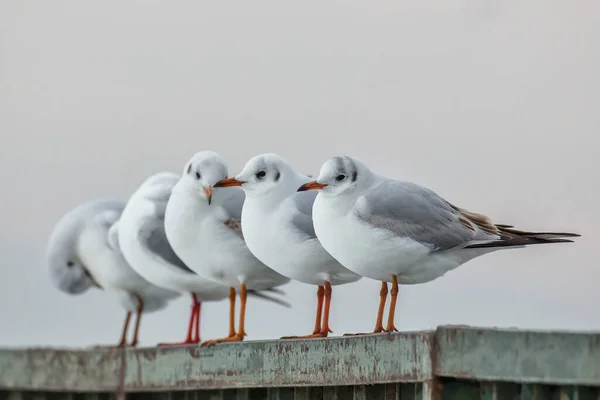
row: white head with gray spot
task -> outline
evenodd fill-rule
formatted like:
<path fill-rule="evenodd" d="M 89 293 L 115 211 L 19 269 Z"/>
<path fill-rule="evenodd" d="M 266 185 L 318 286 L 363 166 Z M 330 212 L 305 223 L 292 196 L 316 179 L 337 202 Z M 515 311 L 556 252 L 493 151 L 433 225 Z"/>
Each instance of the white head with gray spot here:
<path fill-rule="evenodd" d="M 322 194 L 327 197 L 352 193 L 369 186 L 373 174 L 363 163 L 356 159 L 348 156 L 337 156 L 329 159 L 322 165 L 317 180 L 309 182 L 301 186 L 297 191 L 316 190 L 321 190 Z"/>
<path fill-rule="evenodd" d="M 203 200 L 209 205 L 213 202 L 213 186 L 219 181 L 227 177 L 228 169 L 227 163 L 224 157 L 213 151 L 202 151 L 193 155 L 190 160 L 186 163 L 180 180 L 177 185 L 177 190 L 184 190 L 189 192 L 198 198 Z"/>
<path fill-rule="evenodd" d="M 247 162 L 242 171 L 235 177 L 222 180 L 215 185 L 215 187 L 224 187 L 241 186 L 249 198 L 253 198 L 280 193 L 285 196 L 296 191 L 299 184 L 308 180 L 293 169 L 287 161 L 276 154 L 268 153 L 255 156 Z"/>

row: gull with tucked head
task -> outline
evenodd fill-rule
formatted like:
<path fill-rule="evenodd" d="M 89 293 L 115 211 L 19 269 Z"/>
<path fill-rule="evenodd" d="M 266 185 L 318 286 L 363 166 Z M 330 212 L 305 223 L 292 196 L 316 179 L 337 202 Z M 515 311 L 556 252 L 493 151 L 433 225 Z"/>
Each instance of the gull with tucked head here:
<path fill-rule="evenodd" d="M 328 253 L 324 250 L 315 234 L 312 218 L 312 207 L 315 197 L 315 192 L 298 193 L 296 188 L 309 181 L 308 177 L 294 170 L 287 161 L 275 154 L 262 154 L 252 158 L 235 178 L 224 179 L 214 185 L 215 188 L 228 187 L 231 192 L 241 187 L 246 194 L 241 217 L 242 231 L 248 247 L 257 258 L 274 270 L 287 277 L 304 283 L 318 286 L 317 297 L 317 309 L 315 326 L 312 334 L 304 336 L 293 336 L 309 338 L 326 337 L 330 331 L 329 324 L 329 315 L 332 286 L 358 281 L 361 277 L 345 268 Z"/>
<path fill-rule="evenodd" d="M 434 280 L 474 258 L 497 250 L 523 247 L 527 245 L 572 242 L 567 238 L 580 236 L 572 233 L 536 232 L 520 231 L 509 225 L 495 224 L 487 217 L 455 206 L 432 191 L 413 183 L 389 179 L 372 172 L 360 161 L 351 157 L 332 157 L 324 163 L 317 179 L 301 185 L 298 191 L 319 190 L 313 209 L 315 232 L 324 248 L 346 267 L 360 275 L 381 281 L 387 288 L 387 282 L 392 282 L 390 311 L 386 330 L 380 324 L 386 297 L 381 295 L 376 331 L 395 331 L 394 315 L 399 284 L 419 284 Z"/>
<path fill-rule="evenodd" d="M 201 302 L 222 300 L 229 295 L 228 288 L 220 283 L 199 276 L 186 265 L 174 252 L 167 238 L 165 231 L 165 213 L 173 188 L 179 179 L 178 175 L 167 172 L 163 172 L 154 175 L 145 180 L 135 193 L 130 198 L 122 214 L 119 225 L 119 243 L 126 260 L 138 273 L 150 282 L 158 286 L 181 293 L 189 293 L 193 300 L 186 339 L 182 342 L 169 344 L 174 345 L 196 343 L 200 343 L 199 326 Z M 274 302 L 280 302 L 258 291 L 253 291 L 250 295 L 261 297 Z"/>
<path fill-rule="evenodd" d="M 136 313 L 135 330 L 130 346 L 137 346 L 141 314 L 151 312 L 167 307 L 168 301 L 177 297 L 178 293 L 164 289 L 153 285 L 137 274 L 125 260 L 118 245 L 117 231 L 118 221 L 124 207 L 124 202 L 104 200 L 93 200 L 82 204 L 65 214 L 58 222 L 53 230 L 48 243 L 47 258 L 53 283 L 62 291 L 71 294 L 79 294 L 93 286 L 117 293 L 121 303 L 127 312 L 118 348 L 127 345 L 127 333 L 132 312 Z"/>
<path fill-rule="evenodd" d="M 227 190 L 213 186 L 227 176 L 227 164 L 223 157 L 213 151 L 203 151 L 196 154 L 185 164 L 182 176 L 174 187 L 166 210 L 165 223 L 166 235 L 175 252 L 189 268 L 201 276 L 229 287 L 230 295 L 229 335 L 221 339 L 206 341 L 204 345 L 243 340 L 245 333 L 246 298 L 248 290 L 271 290 L 289 282 L 289 279 L 276 272 L 257 259 L 248 248 L 240 226 L 240 219 L 244 197 L 243 190 Z M 234 328 L 236 290 L 239 290 L 241 304 L 238 331 Z"/>

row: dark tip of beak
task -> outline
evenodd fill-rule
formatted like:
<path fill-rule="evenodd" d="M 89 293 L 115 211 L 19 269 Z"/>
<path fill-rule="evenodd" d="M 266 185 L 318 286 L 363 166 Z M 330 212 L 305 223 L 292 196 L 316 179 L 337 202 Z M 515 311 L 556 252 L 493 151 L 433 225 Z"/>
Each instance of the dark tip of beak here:
<path fill-rule="evenodd" d="M 214 184 L 213 187 L 227 187 L 240 186 L 247 182 L 243 181 L 240 181 L 234 178 L 226 178 Z"/>
<path fill-rule="evenodd" d="M 318 183 L 315 179 L 315 181 L 308 182 L 304 184 L 298 188 L 297 192 L 313 190 L 318 190 L 323 188 L 327 186 L 327 184 L 322 184 Z"/>
<path fill-rule="evenodd" d="M 208 205 L 210 205 L 212 200 L 212 187 L 209 186 L 204 188 L 204 192 L 207 198 Z"/>

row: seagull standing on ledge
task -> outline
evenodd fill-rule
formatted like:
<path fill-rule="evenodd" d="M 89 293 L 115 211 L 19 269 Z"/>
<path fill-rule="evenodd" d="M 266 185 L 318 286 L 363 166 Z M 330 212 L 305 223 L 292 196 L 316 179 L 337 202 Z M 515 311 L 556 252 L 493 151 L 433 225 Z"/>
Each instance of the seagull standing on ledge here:
<path fill-rule="evenodd" d="M 316 235 L 325 249 L 347 268 L 362 276 L 382 281 L 379 310 L 375 329 L 373 333 L 397 331 L 394 325 L 394 316 L 399 284 L 418 284 L 432 281 L 476 257 L 502 249 L 517 248 L 535 244 L 564 243 L 573 241 L 565 238 L 581 236 L 573 233 L 531 232 L 517 230 L 509 225 L 493 224 L 487 216 L 470 212 L 453 205 L 429 189 L 411 183 L 389 179 L 371 172 L 360 160 L 345 156 L 329 158 L 322 166 L 317 180 L 303 184 L 297 191 L 320 190 L 313 206 L 313 218 Z M 387 291 L 387 281 L 392 283 L 390 308 L 387 328 L 383 328 L 382 319 Z"/>
<path fill-rule="evenodd" d="M 332 285 L 339 285 L 358 281 L 362 277 L 344 267 L 321 246 L 313 228 L 312 209 L 316 193 L 312 192 L 297 193 L 298 186 L 309 181 L 309 177 L 296 171 L 282 158 L 274 154 L 264 154 L 252 158 L 235 178 L 230 178 L 219 181 L 214 187 L 231 187 L 230 191 L 236 190 L 235 186 L 240 186 L 246 194 L 242 212 L 242 230 L 248 247 L 256 257 L 279 273 L 300 282 L 317 286 L 317 308 L 315 326 L 312 334 L 301 336 L 290 336 L 284 338 L 312 338 L 327 337 L 330 332 L 329 319 Z"/>
<path fill-rule="evenodd" d="M 178 175 L 167 172 L 162 172 L 147 178 L 129 200 L 122 214 L 119 224 L 119 243 L 125 258 L 136 271 L 148 281 L 158 286 L 181 293 L 190 294 L 193 300 L 186 338 L 183 342 L 169 343 L 163 343 L 162 345 L 196 344 L 200 342 L 199 325 L 201 303 L 208 301 L 218 301 L 226 298 L 230 294 L 228 288 L 222 284 L 198 275 L 183 262 L 172 249 L 165 232 L 165 212 L 173 188 L 179 179 Z M 288 304 L 279 299 L 274 299 L 260 291 L 248 291 L 248 294 L 281 304 Z"/>
<path fill-rule="evenodd" d="M 175 252 L 187 266 L 201 276 L 213 280 L 229 287 L 230 308 L 228 336 L 220 339 L 205 341 L 204 345 L 243 340 L 245 335 L 245 319 L 247 290 L 271 290 L 289 282 L 288 278 L 274 271 L 254 256 L 248 248 L 240 226 L 240 219 L 245 196 L 242 190 L 213 189 L 214 184 L 227 177 L 227 165 L 223 157 L 213 151 L 204 151 L 196 154 L 186 163 L 182 176 L 174 187 L 166 210 L 165 221 L 166 235 Z M 237 334 L 234 326 L 236 289 L 239 290 L 241 307 Z"/>

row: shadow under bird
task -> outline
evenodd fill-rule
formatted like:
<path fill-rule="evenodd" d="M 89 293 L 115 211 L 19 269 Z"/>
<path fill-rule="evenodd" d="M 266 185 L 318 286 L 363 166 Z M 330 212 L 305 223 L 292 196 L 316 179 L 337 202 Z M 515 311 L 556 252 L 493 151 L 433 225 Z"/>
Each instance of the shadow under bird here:
<path fill-rule="evenodd" d="M 119 243 L 125 258 L 136 272 L 153 284 L 182 294 L 186 293 L 190 295 L 193 301 L 185 341 L 173 343 L 160 343 L 164 345 L 196 344 L 200 342 L 200 310 L 202 302 L 219 301 L 228 297 L 230 291 L 226 285 L 199 276 L 184 263 L 172 249 L 165 232 L 165 213 L 173 188 L 180 178 L 177 174 L 162 172 L 153 175 L 145 180 L 129 199 L 121 217 L 119 225 Z M 258 297 L 285 306 L 290 306 L 284 300 L 271 297 L 263 291 L 250 290 L 247 295 Z M 276 289 L 270 291 L 276 293 Z"/>
<path fill-rule="evenodd" d="M 160 310 L 167 306 L 169 301 L 179 296 L 179 294 L 153 285 L 137 274 L 124 259 L 118 244 L 117 229 L 120 216 L 125 206 L 125 202 L 105 200 L 93 200 L 82 204 L 67 213 L 58 221 L 51 234 L 48 242 L 46 256 L 51 278 L 55 286 L 65 293 L 76 295 L 84 292 L 93 287 L 117 293 L 121 304 L 127 311 L 120 341 L 117 346 L 122 347 L 127 346 L 127 334 L 132 313 L 137 313 L 131 346 L 137 346 L 141 318 L 142 314 Z"/>
<path fill-rule="evenodd" d="M 528 245 L 572 242 L 569 238 L 581 236 L 574 233 L 542 232 L 531 232 L 519 230 L 510 225 L 492 223 L 487 216 L 471 212 L 453 205 L 429 189 L 413 183 L 389 179 L 372 172 L 360 160 L 347 156 L 331 158 L 324 163 L 317 179 L 301 185 L 297 191 L 320 190 L 313 206 L 313 217 L 315 232 L 323 247 L 344 266 L 362 276 L 381 281 L 380 302 L 374 333 L 395 331 L 394 316 L 399 284 L 418 284 L 432 281 L 472 259 L 498 250 L 523 247 Z M 383 328 L 382 322 L 388 282 L 392 283 L 390 308 L 387 327 Z"/>

